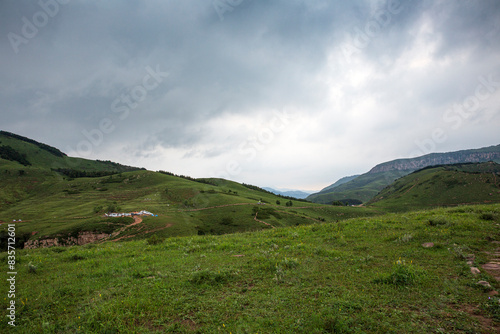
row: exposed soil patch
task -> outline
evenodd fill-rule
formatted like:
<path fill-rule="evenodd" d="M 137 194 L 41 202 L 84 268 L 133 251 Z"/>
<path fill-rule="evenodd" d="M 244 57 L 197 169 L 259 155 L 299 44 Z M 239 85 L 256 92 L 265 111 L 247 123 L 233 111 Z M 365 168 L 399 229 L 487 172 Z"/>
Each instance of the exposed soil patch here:
<path fill-rule="evenodd" d="M 152 230 L 148 230 L 143 233 L 151 233 L 160 231 L 168 228 L 174 225 L 171 223 L 170 223 L 168 224 L 163 227 L 157 228 Z"/>
<path fill-rule="evenodd" d="M 117 236 L 125 230 L 138 225 L 143 221 L 141 217 L 137 216 L 134 216 L 134 223 L 128 225 L 113 233 L 109 238 L 113 238 Z M 131 238 L 136 237 L 138 232 L 142 230 L 144 227 L 144 225 L 141 225 L 133 234 L 122 236 L 118 238 L 109 241 L 117 242 L 116 241 L 122 240 Z M 165 226 L 150 230 L 147 230 L 141 233 L 145 234 L 164 230 L 174 225 L 170 223 L 166 225 Z"/>
<path fill-rule="evenodd" d="M 113 238 L 117 236 L 121 233 L 127 229 L 142 223 L 142 218 L 138 216 L 134 216 L 133 219 L 134 219 L 134 223 L 131 224 L 124 227 L 123 227 L 117 231 L 113 232 L 109 237 L 109 239 Z M 111 241 L 115 242 L 123 239 L 132 237 L 135 235 L 130 235 L 128 236 L 123 236 L 119 238 L 111 240 Z"/>
<path fill-rule="evenodd" d="M 493 252 L 484 252 L 489 255 L 488 256 L 490 260 L 488 261 L 491 261 L 481 266 L 485 271 L 495 278 L 496 281 L 500 282 L 500 247 Z"/>
<path fill-rule="evenodd" d="M 480 322 L 482 328 L 492 332 L 490 333 L 500 333 L 500 324 L 497 324 L 490 318 L 485 317 L 481 315 L 479 310 L 475 307 L 469 305 L 465 306 L 464 311 Z"/>
<path fill-rule="evenodd" d="M 109 236 L 105 233 L 87 232 L 80 232 L 77 237 L 69 236 L 71 237 L 60 236 L 56 238 L 39 239 L 35 240 L 29 240 L 24 243 L 24 248 L 27 249 L 43 248 L 55 246 L 62 246 L 83 245 L 101 240 Z"/>

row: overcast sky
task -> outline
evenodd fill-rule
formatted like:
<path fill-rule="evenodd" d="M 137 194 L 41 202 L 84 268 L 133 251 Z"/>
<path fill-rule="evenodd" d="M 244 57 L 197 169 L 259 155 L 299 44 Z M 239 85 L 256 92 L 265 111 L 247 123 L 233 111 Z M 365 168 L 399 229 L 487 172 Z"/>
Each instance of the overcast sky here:
<path fill-rule="evenodd" d="M 344 176 L 366 172 L 376 164 L 393 159 L 500 144 L 500 0 L 456 1 L 423 1 L 231 0 L 135 1 L 45 0 L 37 1 L 1 0 L 0 5 L 0 111 L 0 129 L 23 135 L 56 147 L 72 156 L 115 161 L 125 164 L 198 177 L 216 176 L 261 186 L 310 190 L 320 190 Z"/>

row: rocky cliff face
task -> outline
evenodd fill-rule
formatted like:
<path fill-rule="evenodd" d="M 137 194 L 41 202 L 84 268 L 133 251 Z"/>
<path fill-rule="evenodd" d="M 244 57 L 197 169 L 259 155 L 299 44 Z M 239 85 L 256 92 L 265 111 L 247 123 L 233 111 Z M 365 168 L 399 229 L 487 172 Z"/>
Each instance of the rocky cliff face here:
<path fill-rule="evenodd" d="M 80 232 L 77 238 L 73 237 L 63 237 L 46 239 L 30 240 L 24 243 L 24 248 L 28 249 L 41 248 L 56 246 L 61 246 L 82 245 L 94 242 L 100 240 L 109 236 L 109 235 L 104 233 L 84 232 Z"/>
<path fill-rule="evenodd" d="M 500 160 L 500 151 L 479 152 L 472 150 L 467 151 L 461 151 L 449 153 L 438 153 L 430 154 L 420 157 L 409 159 L 400 159 L 380 164 L 371 169 L 368 173 L 378 173 L 396 170 L 405 171 L 410 171 L 420 169 L 428 166 L 459 163 L 472 162 L 483 162 L 496 160 Z M 495 147 L 497 150 L 500 145 Z"/>

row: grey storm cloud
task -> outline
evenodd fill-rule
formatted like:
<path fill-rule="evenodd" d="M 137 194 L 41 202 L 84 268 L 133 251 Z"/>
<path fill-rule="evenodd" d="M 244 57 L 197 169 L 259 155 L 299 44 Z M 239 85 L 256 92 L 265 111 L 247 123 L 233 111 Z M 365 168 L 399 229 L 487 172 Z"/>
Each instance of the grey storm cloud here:
<path fill-rule="evenodd" d="M 0 127 L 56 146 L 69 153 L 101 158 L 108 156 L 124 163 L 142 163 L 153 169 L 183 169 L 182 174 L 204 175 L 204 170 L 225 168 L 226 162 L 236 160 L 250 171 L 233 177 L 268 186 L 273 179 L 251 180 L 264 159 L 274 156 L 291 166 L 281 183 L 290 178 L 298 153 L 331 150 L 331 158 L 318 157 L 318 165 L 332 173 L 314 173 L 309 185 L 327 184 L 335 178 L 369 169 L 371 164 L 406 155 L 437 126 L 442 126 L 445 109 L 474 93 L 479 76 L 495 75 L 499 82 L 500 8 L 498 1 L 419 1 L 399 0 L 330 1 L 322 0 L 300 1 L 219 0 L 209 1 L 113 1 L 49 0 L 33 1 L 5 0 L 0 3 L 0 95 L 3 105 L 0 115 Z M 297 121 L 290 123 L 284 131 L 273 133 L 270 141 L 263 137 L 274 112 L 293 107 Z M 470 146 L 497 144 L 498 136 L 490 131 L 498 121 L 494 107 L 490 107 L 488 126 L 480 139 L 470 142 Z M 435 149 L 460 149 L 464 142 L 456 131 L 447 130 L 450 139 Z M 346 153 L 348 146 L 354 161 L 344 168 L 332 157 Z M 470 121 L 463 131 L 472 139 L 475 126 Z M 382 133 L 405 139 L 392 144 Z M 389 145 L 388 149 L 366 148 L 361 145 Z M 411 132 L 403 128 L 409 123 L 415 125 Z M 286 151 L 287 144 L 297 148 L 294 152 Z M 361 170 L 346 170 L 354 164 Z M 486 116 L 476 115 L 479 123 Z M 366 153 L 368 159 L 355 158 Z"/>

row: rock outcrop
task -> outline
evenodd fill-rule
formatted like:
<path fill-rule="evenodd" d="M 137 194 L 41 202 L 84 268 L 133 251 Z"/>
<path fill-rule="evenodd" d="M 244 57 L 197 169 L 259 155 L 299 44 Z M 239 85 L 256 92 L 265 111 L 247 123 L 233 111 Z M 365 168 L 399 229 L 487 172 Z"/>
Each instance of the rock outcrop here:
<path fill-rule="evenodd" d="M 446 153 L 435 153 L 429 154 L 419 157 L 407 159 L 400 159 L 387 162 L 378 165 L 371 169 L 368 173 L 377 173 L 397 170 L 402 171 L 413 171 L 430 166 L 461 163 L 473 162 L 483 162 L 500 160 L 500 145 L 499 145 L 479 150 L 468 150 Z"/>
<path fill-rule="evenodd" d="M 82 245 L 95 242 L 105 238 L 110 235 L 105 233 L 85 232 L 80 232 L 77 237 L 69 236 L 59 236 L 55 238 L 29 240 L 23 244 L 25 249 L 43 248 L 57 246 L 63 246 Z"/>

